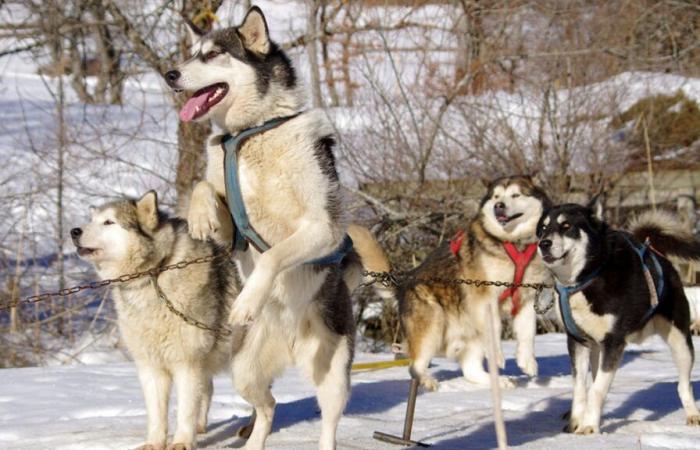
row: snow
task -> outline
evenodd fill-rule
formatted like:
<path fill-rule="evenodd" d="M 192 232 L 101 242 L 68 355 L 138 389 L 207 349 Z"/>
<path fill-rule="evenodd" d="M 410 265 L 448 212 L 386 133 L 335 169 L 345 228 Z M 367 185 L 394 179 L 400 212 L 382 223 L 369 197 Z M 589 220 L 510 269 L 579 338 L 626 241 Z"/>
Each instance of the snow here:
<path fill-rule="evenodd" d="M 578 436 L 562 433 L 563 422 L 560 416 L 569 409 L 571 385 L 570 369 L 564 336 L 560 334 L 537 336 L 536 350 L 541 374 L 532 380 L 520 375 L 512 358 L 507 360 L 505 373 L 516 377 L 518 387 L 503 392 L 503 405 L 510 445 L 514 448 L 536 449 L 565 448 L 572 450 L 596 448 L 638 449 L 700 448 L 700 428 L 688 428 L 676 391 L 676 371 L 669 352 L 659 338 L 653 338 L 643 345 L 630 345 L 605 405 L 601 436 Z M 25 449 L 120 449 L 137 447 L 145 434 L 145 411 L 134 365 L 130 363 L 107 364 L 3 370 L 0 390 L 0 448 Z M 419 394 L 412 438 L 433 444 L 435 449 L 478 449 L 495 447 L 489 390 L 464 382 L 456 362 L 437 358 L 431 370 L 441 382 L 438 392 Z M 339 427 L 338 443 L 339 449 L 387 449 L 396 447 L 372 439 L 374 430 L 395 434 L 401 434 L 409 377 L 405 366 L 378 371 L 352 373 L 352 397 Z M 308 449 L 316 447 L 320 427 L 319 414 L 311 385 L 294 370 L 288 370 L 272 387 L 278 403 L 272 434 L 268 441 L 268 449 Z M 228 374 L 220 374 L 215 380 L 215 390 L 207 434 L 199 437 L 199 449 L 239 448 L 243 443 L 234 437 L 235 430 L 246 422 L 251 408 L 233 391 Z M 362 361 L 391 359 L 389 354 L 361 354 L 355 359 Z M 514 354 L 514 342 L 505 342 L 506 355 Z M 173 408 L 171 404 L 171 433 L 174 425 Z M 698 380 L 700 372 L 696 367 L 693 379 Z M 694 338 L 695 347 L 700 346 L 700 338 Z"/>

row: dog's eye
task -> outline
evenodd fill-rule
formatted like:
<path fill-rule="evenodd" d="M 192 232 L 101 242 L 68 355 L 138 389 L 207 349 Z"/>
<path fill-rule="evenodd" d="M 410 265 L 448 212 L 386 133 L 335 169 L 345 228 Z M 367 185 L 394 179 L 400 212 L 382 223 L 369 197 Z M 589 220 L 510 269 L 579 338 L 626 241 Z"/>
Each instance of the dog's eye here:
<path fill-rule="evenodd" d="M 112 225 L 115 223 L 111 220 L 105 220 L 103 223 L 103 225 Z"/>
<path fill-rule="evenodd" d="M 514 194 L 512 194 L 511 197 L 514 198 L 518 198 L 522 195 L 516 193 Z"/>
<path fill-rule="evenodd" d="M 211 50 L 204 54 L 204 60 L 207 61 L 208 61 L 214 58 L 219 55 L 220 55 L 220 52 L 215 50 Z"/>
<path fill-rule="evenodd" d="M 571 228 L 571 224 L 568 222 L 562 222 L 560 226 L 562 230 L 564 230 L 565 231 L 570 229 Z"/>

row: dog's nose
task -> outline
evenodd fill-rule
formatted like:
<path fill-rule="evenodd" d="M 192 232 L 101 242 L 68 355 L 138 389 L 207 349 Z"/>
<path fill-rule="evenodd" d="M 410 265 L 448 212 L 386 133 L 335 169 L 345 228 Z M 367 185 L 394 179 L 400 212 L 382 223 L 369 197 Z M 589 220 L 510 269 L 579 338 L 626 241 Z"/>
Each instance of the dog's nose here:
<path fill-rule="evenodd" d="M 542 251 L 546 251 L 550 249 L 552 246 L 552 241 L 549 239 L 544 239 L 539 242 L 539 247 Z"/>
<path fill-rule="evenodd" d="M 165 79 L 169 86 L 174 87 L 174 83 L 177 81 L 181 74 L 178 70 L 171 70 L 167 72 L 166 72 L 164 76 Z"/>
<path fill-rule="evenodd" d="M 82 234 L 82 229 L 80 228 L 74 228 L 70 230 L 70 233 L 71 237 L 75 239 L 81 236 Z"/>
<path fill-rule="evenodd" d="M 502 211 L 506 209 L 506 207 L 505 203 L 501 202 L 497 202 L 494 206 L 494 210 L 497 211 Z"/>

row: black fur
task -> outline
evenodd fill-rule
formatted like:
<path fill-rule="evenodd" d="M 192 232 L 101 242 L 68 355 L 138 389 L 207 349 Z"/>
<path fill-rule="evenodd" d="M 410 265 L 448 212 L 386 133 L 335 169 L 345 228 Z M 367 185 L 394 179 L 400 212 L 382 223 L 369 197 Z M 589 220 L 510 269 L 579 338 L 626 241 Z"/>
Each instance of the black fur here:
<path fill-rule="evenodd" d="M 272 80 L 289 89 L 293 89 L 296 85 L 296 73 L 288 57 L 275 42 L 269 41 L 269 51 L 265 54 L 256 53 L 246 48 L 237 28 L 229 28 L 221 30 L 213 31 L 203 39 L 211 39 L 215 46 L 237 59 L 249 65 L 255 70 L 257 77 L 257 88 L 263 94 L 267 93 Z M 204 55 L 196 55 L 195 56 L 203 59 Z"/>
<path fill-rule="evenodd" d="M 545 211 L 538 224 L 537 233 L 540 242 L 557 234 L 579 240 L 584 233 L 588 239 L 585 266 L 575 281 L 579 283 L 590 278 L 594 271 L 600 270 L 592 283 L 582 291 L 593 313 L 600 316 L 611 314 L 615 319 L 612 329 L 599 341 L 585 335 L 585 342 L 579 344 L 572 336 L 568 335 L 568 344 L 574 375 L 576 375 L 575 358 L 577 346 L 582 345 L 600 350 L 601 369 L 606 372 L 614 372 L 620 363 L 626 343 L 626 337 L 646 326 L 645 317 L 652 307 L 650 291 L 645 278 L 642 264 L 638 255 L 627 239 L 638 245 L 642 243 L 629 233 L 613 229 L 596 217 L 590 208 L 572 204 L 564 204 Z M 691 355 L 694 351 L 690 337 L 690 313 L 680 277 L 670 262 L 664 256 L 656 255 L 662 268 L 665 287 L 653 316 L 662 316 L 684 335 Z M 648 250 L 645 261 L 650 270 L 657 287 L 661 276 L 655 270 Z M 565 216 L 565 221 L 559 224 L 557 219 Z M 572 431 L 574 425 L 570 424 L 565 430 Z M 545 227 L 544 222 L 547 217 L 551 219 Z M 579 325 L 579 333 L 585 334 Z"/>
<path fill-rule="evenodd" d="M 682 235 L 669 234 L 659 227 L 652 224 L 645 224 L 636 228 L 633 233 L 636 239 L 641 242 L 648 238 L 652 243 L 653 247 L 662 253 L 678 257 L 683 259 L 700 260 L 700 241 L 696 239 L 689 233 L 685 233 Z"/>

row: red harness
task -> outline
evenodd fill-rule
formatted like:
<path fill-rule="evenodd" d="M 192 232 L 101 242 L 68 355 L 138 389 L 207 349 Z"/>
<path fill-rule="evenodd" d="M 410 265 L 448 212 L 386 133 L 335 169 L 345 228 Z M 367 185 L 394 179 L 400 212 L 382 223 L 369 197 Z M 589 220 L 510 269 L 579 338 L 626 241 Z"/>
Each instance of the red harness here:
<path fill-rule="evenodd" d="M 520 284 L 523 280 L 526 268 L 532 260 L 537 250 L 537 243 L 529 244 L 521 253 L 513 243 L 504 241 L 503 245 L 506 252 L 515 265 L 515 269 L 513 283 Z M 512 308 L 511 312 L 513 316 L 517 315 L 521 306 L 520 301 L 521 297 L 518 287 L 510 287 L 501 293 L 498 300 L 502 302 L 512 296 Z M 457 257 L 462 246 L 466 232 L 459 230 L 450 242 L 450 251 Z"/>
<path fill-rule="evenodd" d="M 515 269 L 513 283 L 519 284 L 523 281 L 525 270 L 535 255 L 537 248 L 537 243 L 529 244 L 521 253 L 512 242 L 504 242 L 503 245 L 506 252 L 515 265 Z M 517 315 L 521 307 L 520 300 L 520 293 L 518 287 L 510 287 L 502 292 L 498 300 L 502 302 L 512 296 L 512 308 L 511 313 L 513 316 Z"/>

